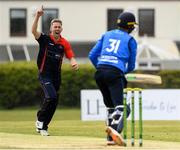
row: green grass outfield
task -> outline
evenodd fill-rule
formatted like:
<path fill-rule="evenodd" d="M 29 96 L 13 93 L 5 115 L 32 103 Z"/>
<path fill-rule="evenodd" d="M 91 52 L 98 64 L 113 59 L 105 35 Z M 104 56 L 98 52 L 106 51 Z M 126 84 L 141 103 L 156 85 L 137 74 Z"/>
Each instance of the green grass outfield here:
<path fill-rule="evenodd" d="M 54 118 L 49 126 L 49 132 L 51 136 L 47 137 L 42 137 L 37 133 L 35 131 L 35 126 L 34 128 L 36 117 L 36 109 L 17 109 L 15 110 L 0 110 L 0 149 L 38 149 L 42 148 L 51 149 L 113 149 L 117 149 L 120 147 L 116 146 L 107 147 L 105 139 L 106 135 L 104 130 L 105 128 L 105 121 L 80 121 L 80 109 L 58 109 L 55 114 Z M 180 149 L 180 121 L 143 121 L 143 131 L 144 148 L 167 149 Z M 136 138 L 138 135 L 138 121 L 136 127 Z M 128 137 L 130 137 L 130 124 L 128 127 Z"/>

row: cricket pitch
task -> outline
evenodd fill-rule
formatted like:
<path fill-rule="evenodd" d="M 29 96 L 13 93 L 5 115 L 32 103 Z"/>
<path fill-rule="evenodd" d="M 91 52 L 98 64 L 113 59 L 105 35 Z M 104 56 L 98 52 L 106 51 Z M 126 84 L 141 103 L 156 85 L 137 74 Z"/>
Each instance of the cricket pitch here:
<path fill-rule="evenodd" d="M 142 149 L 140 150 L 149 149 L 156 149 L 154 150 L 167 149 L 172 150 L 176 149 L 180 149 L 180 143 L 176 142 L 170 142 L 156 141 L 144 140 L 143 143 L 143 147 L 140 148 L 138 145 L 138 141 L 137 140 L 134 147 L 130 147 L 130 141 L 128 141 L 128 145 L 127 147 L 113 146 L 107 146 L 106 144 L 106 140 L 102 138 L 85 137 L 73 136 L 53 136 L 43 137 L 39 135 L 34 135 L 18 134 L 4 133 L 0 133 L 0 149 L 17 149 L 38 149 L 36 150 L 45 149 L 51 149 L 56 150 L 54 149 L 71 150 L 80 150 L 78 149 L 85 150 L 89 150 L 87 149 L 96 150 L 107 149 L 111 150 L 122 149 Z"/>

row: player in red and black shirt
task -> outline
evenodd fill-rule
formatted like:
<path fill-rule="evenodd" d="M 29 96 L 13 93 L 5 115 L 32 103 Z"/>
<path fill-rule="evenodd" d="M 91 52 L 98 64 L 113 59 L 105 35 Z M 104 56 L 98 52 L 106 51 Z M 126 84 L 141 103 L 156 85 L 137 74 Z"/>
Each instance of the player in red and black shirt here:
<path fill-rule="evenodd" d="M 48 136 L 49 135 L 47 131 L 48 127 L 48 125 L 50 122 L 53 116 L 56 109 L 56 107 L 58 103 L 58 93 L 57 93 L 61 84 L 61 67 L 64 55 L 69 59 L 73 70 L 77 70 L 78 69 L 78 65 L 74 57 L 74 54 L 68 41 L 65 39 L 60 35 L 62 31 L 62 21 L 58 19 L 53 19 L 51 22 L 50 30 L 50 34 L 48 35 L 38 32 L 37 29 L 39 19 L 43 14 L 43 7 L 37 11 L 35 17 L 32 27 L 32 33 L 39 44 L 39 52 L 37 60 L 37 64 L 39 72 L 39 80 L 41 84 L 42 88 L 44 92 L 44 101 L 42 106 L 40 110 L 38 111 L 37 116 L 36 127 L 36 131 L 40 133 L 44 136 Z"/>

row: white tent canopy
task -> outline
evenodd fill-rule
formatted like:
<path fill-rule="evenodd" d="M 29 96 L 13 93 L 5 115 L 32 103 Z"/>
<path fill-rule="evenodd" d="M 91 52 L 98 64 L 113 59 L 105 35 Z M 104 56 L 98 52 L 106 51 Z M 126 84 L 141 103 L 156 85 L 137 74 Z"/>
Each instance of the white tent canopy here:
<path fill-rule="evenodd" d="M 180 59 L 180 55 L 178 51 L 178 49 L 176 45 L 173 41 L 169 40 L 162 40 L 152 39 L 150 40 L 145 38 L 140 41 L 139 41 L 138 45 L 138 49 L 137 58 L 139 59 L 144 58 L 142 59 L 146 58 L 150 59 L 151 58 L 157 58 L 161 60 L 169 60 Z"/>
<path fill-rule="evenodd" d="M 180 66 L 175 64 L 178 62 L 180 62 L 180 55 L 177 47 L 175 43 L 171 40 L 153 39 L 148 38 L 144 38 L 139 40 L 138 41 L 137 60 L 136 68 L 138 69 L 153 70 L 165 69 L 174 68 L 172 69 L 177 68 L 174 66 Z M 166 67 L 167 65 L 168 67 L 168 68 Z"/>

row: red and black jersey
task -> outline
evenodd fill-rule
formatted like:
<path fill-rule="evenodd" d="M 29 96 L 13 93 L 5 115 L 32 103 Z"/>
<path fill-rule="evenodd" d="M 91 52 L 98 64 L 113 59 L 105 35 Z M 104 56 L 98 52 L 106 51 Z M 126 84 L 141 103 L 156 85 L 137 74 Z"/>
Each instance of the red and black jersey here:
<path fill-rule="evenodd" d="M 37 61 L 38 68 L 41 74 L 52 73 L 56 72 L 60 72 L 60 68 L 62 64 L 62 62 L 64 55 L 69 59 L 75 56 L 74 55 L 74 54 L 71 47 L 69 42 L 65 39 L 62 37 L 60 37 L 58 41 L 55 41 L 54 37 L 51 35 L 47 35 L 42 33 L 40 37 L 37 40 L 39 44 L 39 52 L 38 56 Z"/>

